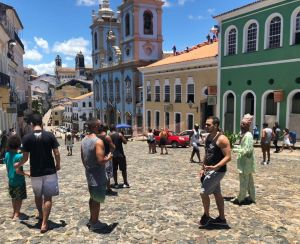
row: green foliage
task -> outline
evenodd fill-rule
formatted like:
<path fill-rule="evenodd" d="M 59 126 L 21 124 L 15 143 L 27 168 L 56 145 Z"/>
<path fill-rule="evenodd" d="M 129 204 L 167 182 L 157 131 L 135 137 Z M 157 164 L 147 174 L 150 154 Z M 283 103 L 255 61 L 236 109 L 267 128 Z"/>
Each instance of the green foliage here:
<path fill-rule="evenodd" d="M 226 131 L 225 130 L 224 134 L 228 139 L 230 143 L 231 148 L 233 148 L 233 146 L 237 141 L 239 138 L 239 134 L 234 133 Z"/>

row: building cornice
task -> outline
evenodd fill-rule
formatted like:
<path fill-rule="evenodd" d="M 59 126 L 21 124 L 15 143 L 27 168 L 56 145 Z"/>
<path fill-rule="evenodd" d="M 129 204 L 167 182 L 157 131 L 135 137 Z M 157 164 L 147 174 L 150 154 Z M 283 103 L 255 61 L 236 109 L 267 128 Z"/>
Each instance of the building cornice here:
<path fill-rule="evenodd" d="M 286 1 L 284 0 L 260 0 L 262 1 L 258 1 L 251 4 L 246 5 L 236 9 L 234 9 L 230 11 L 213 17 L 215 19 L 219 22 L 245 14 L 254 11 L 270 6 L 279 3 Z M 297 1 L 299 0 L 295 0 Z"/>
<path fill-rule="evenodd" d="M 209 57 L 211 58 L 199 59 L 175 63 L 157 66 L 155 67 L 142 67 L 137 69 L 145 75 L 147 75 L 155 72 L 157 73 L 158 72 L 162 73 L 163 72 L 178 71 L 194 69 L 205 67 L 209 67 L 216 66 L 216 68 L 218 63 L 217 61 L 217 57 Z"/>

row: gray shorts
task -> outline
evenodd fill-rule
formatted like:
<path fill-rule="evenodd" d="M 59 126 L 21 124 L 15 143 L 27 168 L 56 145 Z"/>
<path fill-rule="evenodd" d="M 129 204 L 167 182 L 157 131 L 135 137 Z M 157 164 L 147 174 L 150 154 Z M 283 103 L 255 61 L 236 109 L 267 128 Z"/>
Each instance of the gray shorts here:
<path fill-rule="evenodd" d="M 33 191 L 35 196 L 38 197 L 44 196 L 49 197 L 55 196 L 59 195 L 58 180 L 57 174 L 56 173 L 54 174 L 37 177 L 31 177 L 31 182 Z"/>
<path fill-rule="evenodd" d="M 225 172 L 221 172 L 209 171 L 205 173 L 205 177 L 203 177 L 200 193 L 209 195 L 212 194 L 221 193 L 220 181 L 221 181 L 225 174 Z"/>

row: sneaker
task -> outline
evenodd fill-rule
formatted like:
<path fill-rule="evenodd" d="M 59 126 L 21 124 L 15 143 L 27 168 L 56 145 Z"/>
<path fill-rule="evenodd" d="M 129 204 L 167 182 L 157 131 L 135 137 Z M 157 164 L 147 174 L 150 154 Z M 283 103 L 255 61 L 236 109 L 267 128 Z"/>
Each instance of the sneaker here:
<path fill-rule="evenodd" d="M 266 165 L 268 163 L 265 161 L 263 161 L 262 160 L 261 165 Z"/>
<path fill-rule="evenodd" d="M 201 227 L 206 227 L 211 221 L 213 219 L 205 214 L 204 213 L 199 222 L 199 224 Z"/>
<path fill-rule="evenodd" d="M 212 224 L 219 225 L 227 225 L 227 223 L 226 219 L 221 219 L 220 216 L 216 218 L 211 221 Z"/>
<path fill-rule="evenodd" d="M 108 225 L 105 223 L 103 223 L 99 221 L 98 222 L 94 224 L 90 223 L 88 224 L 90 225 L 89 230 L 92 231 L 101 230 L 107 228 Z"/>
<path fill-rule="evenodd" d="M 269 161 L 268 159 L 267 164 L 270 164 L 270 160 Z"/>
<path fill-rule="evenodd" d="M 128 183 L 124 183 L 123 186 L 123 188 L 130 188 L 129 184 Z"/>
<path fill-rule="evenodd" d="M 115 183 L 112 187 L 116 189 L 119 189 L 120 187 L 118 183 Z"/>
<path fill-rule="evenodd" d="M 118 192 L 116 192 L 111 189 L 107 189 L 106 191 L 106 195 L 109 196 L 114 196 L 118 195 Z"/>

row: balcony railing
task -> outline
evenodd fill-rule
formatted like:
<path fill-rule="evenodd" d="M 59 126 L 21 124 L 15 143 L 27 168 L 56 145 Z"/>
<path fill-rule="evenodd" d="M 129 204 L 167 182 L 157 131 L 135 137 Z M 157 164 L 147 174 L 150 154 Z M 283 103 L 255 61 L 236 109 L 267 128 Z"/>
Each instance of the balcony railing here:
<path fill-rule="evenodd" d="M 0 87 L 9 87 L 10 85 L 10 76 L 8 76 L 8 75 L 1 72 L 0 73 Z"/>

